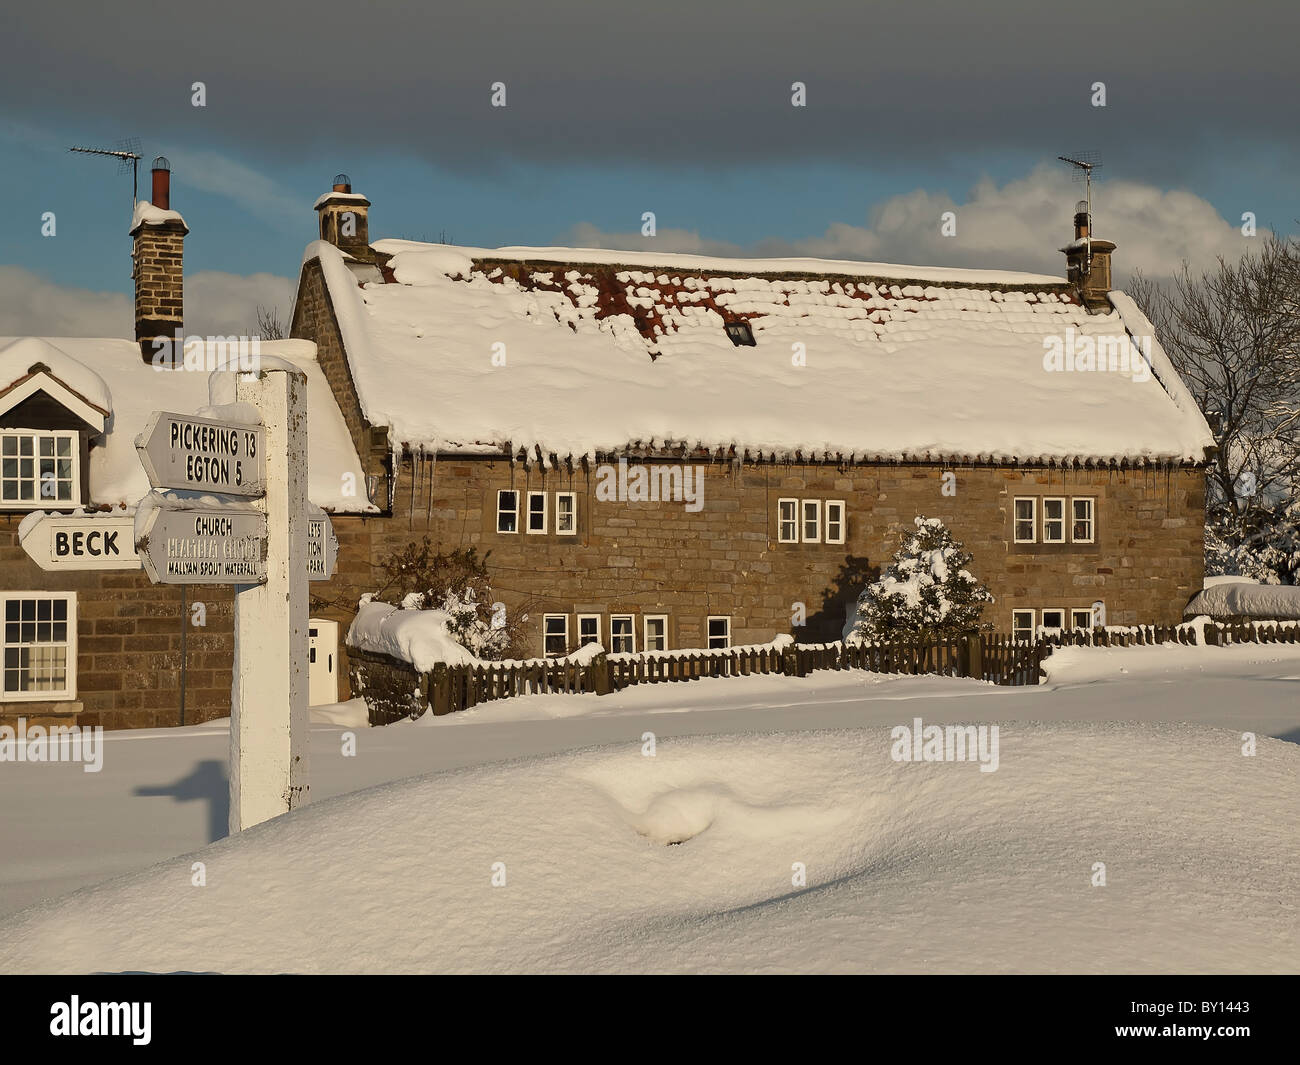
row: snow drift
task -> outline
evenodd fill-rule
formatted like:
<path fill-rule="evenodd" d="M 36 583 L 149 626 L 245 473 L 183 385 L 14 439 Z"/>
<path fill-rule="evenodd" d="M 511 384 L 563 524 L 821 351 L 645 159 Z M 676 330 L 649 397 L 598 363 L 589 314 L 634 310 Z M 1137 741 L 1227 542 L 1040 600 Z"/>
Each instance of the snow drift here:
<path fill-rule="evenodd" d="M 1002 727 L 1000 769 L 983 774 L 971 763 L 894 763 L 889 728 L 660 740 L 655 757 L 644 757 L 639 729 L 622 744 L 406 780 L 311 805 L 197 852 L 24 911 L 0 926 L 0 972 L 220 970 L 225 972 L 798 971 L 1294 971 L 1300 964 L 1294 885 L 1300 873 L 1294 834 L 1294 783 L 1300 768 L 1297 746 L 1261 738 L 1256 757 L 1243 757 L 1237 732 L 1182 725 L 1006 725 Z M 206 863 L 207 887 L 190 885 L 195 860 Z M 1092 886 L 1098 862 L 1106 864 L 1106 886 Z"/>

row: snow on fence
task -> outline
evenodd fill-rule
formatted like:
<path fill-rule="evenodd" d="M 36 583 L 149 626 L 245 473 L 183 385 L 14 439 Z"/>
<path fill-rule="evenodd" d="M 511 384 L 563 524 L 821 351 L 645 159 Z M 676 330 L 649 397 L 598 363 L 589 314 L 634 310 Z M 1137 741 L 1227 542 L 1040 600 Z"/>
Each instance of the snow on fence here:
<path fill-rule="evenodd" d="M 638 684 L 690 681 L 703 678 L 777 674 L 802 677 L 816 670 L 863 670 L 877 673 L 969 677 L 1004 686 L 1037 685 L 1042 678 L 1041 664 L 1058 646 L 1129 647 L 1170 643 L 1218 646 L 1243 643 L 1300 643 L 1300 623 L 1219 623 L 1200 619 L 1177 626 L 1140 626 L 1041 633 L 1031 641 L 989 631 L 934 641 L 796 644 L 787 636 L 769 644 L 729 648 L 610 654 L 577 652 L 569 657 L 466 664 L 437 664 L 427 673 L 386 654 L 349 648 L 353 689 L 365 697 L 372 726 L 421 715 L 428 709 L 439 716 L 499 699 L 532 694 L 581 693 L 604 695 Z"/>

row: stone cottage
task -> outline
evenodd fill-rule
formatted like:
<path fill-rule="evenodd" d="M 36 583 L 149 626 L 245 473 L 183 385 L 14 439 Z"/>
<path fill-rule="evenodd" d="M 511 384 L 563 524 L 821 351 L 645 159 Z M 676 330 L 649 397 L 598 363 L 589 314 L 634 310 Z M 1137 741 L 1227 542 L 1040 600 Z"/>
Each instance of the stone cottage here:
<path fill-rule="evenodd" d="M 480 249 L 369 238 L 369 203 L 342 174 L 317 204 L 320 237 L 304 254 L 290 335 L 312 342 L 382 516 L 366 524 L 371 563 L 426 535 L 446 549 L 471 545 L 489 554 L 494 590 L 509 609 L 528 610 L 536 654 L 559 655 L 595 639 L 616 652 L 761 643 L 787 631 L 806 641 L 839 637 L 847 605 L 888 560 L 918 515 L 941 518 L 974 555 L 972 569 L 997 598 L 984 614 L 999 630 L 1019 633 L 1087 625 L 1102 611 L 1108 623 L 1175 623 L 1201 584 L 1204 468 L 1213 437 L 1137 305 L 1109 287 L 1113 243 L 1090 236 L 1087 212 L 1076 213 L 1074 239 L 1064 248 L 1067 277 L 816 260 L 735 260 L 663 253 L 561 248 Z"/>

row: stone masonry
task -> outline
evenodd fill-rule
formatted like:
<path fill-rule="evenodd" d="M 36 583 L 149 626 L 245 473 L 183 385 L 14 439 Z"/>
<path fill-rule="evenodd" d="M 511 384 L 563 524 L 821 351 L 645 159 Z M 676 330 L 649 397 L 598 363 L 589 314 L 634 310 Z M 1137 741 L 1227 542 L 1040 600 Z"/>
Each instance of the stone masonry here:
<path fill-rule="evenodd" d="M 669 614 L 669 647 L 704 647 L 708 615 L 731 616 L 733 644 L 764 642 L 786 631 L 807 642 L 839 638 L 847 604 L 879 573 L 919 515 L 941 518 L 973 554 L 972 569 L 997 598 L 983 615 L 1000 631 L 1010 631 L 1013 608 L 1086 608 L 1101 599 L 1111 624 L 1178 624 L 1187 601 L 1202 584 L 1203 474 L 1195 469 L 1104 471 L 954 465 L 956 496 L 945 496 L 940 466 L 702 463 L 704 508 L 693 514 L 680 502 L 609 502 L 596 498 L 597 470 L 543 470 L 508 461 L 440 456 L 437 461 L 404 462 L 395 486 L 395 516 L 369 523 L 374 559 L 427 534 L 446 549 L 472 545 L 488 553 L 494 590 L 509 608 L 527 603 L 540 654 L 542 613 L 632 613 L 639 648 L 642 614 Z M 1096 544 L 1020 545 L 1013 543 L 1010 501 L 1019 495 L 1095 498 Z M 552 510 L 555 491 L 577 492 L 578 535 L 555 535 L 552 513 L 547 534 L 496 532 L 497 490 L 545 491 Z M 779 543 L 778 504 L 780 498 L 844 500 L 848 522 L 844 545 Z M 803 603 L 807 625 L 791 627 L 798 603 Z"/>

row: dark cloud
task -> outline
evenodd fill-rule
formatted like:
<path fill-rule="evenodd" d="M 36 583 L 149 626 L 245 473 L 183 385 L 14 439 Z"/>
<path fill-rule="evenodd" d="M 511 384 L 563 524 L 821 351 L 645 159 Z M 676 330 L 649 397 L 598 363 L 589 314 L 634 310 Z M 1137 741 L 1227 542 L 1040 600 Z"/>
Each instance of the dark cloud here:
<path fill-rule="evenodd" d="M 1139 3 L 1099 0 L 1082 7 L 1020 0 L 904 3 L 778 2 L 594 4 L 584 0 L 464 5 L 319 1 L 289 6 L 233 0 L 221 4 L 133 3 L 85 6 L 72 18 L 61 5 L 25 5 L 20 15 L 8 14 L 0 88 L 8 115 L 32 123 L 79 121 L 206 148 L 238 143 L 244 151 L 286 160 L 319 147 L 411 154 L 454 169 L 482 167 L 505 158 L 530 162 L 697 165 L 843 160 L 886 169 L 947 156 L 1025 152 L 1039 158 L 1077 147 L 1099 147 L 1131 177 L 1170 179 L 1172 168 L 1231 158 L 1243 143 L 1285 140 L 1281 152 L 1295 157 L 1293 49 L 1300 23 L 1300 4 Z M 1106 82 L 1108 107 L 1094 109 L 1088 101 L 1093 81 Z M 790 107 L 791 82 L 807 84 L 808 107 Z M 190 107 L 192 82 L 205 81 L 208 107 Z M 508 107 L 490 107 L 490 85 L 506 83 Z"/>

